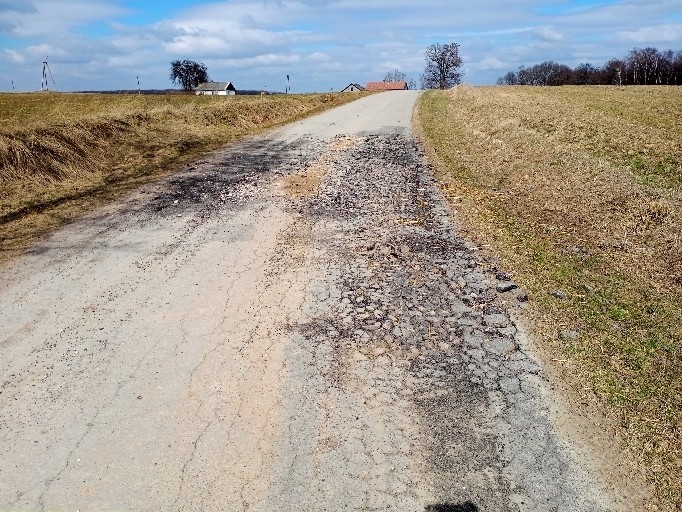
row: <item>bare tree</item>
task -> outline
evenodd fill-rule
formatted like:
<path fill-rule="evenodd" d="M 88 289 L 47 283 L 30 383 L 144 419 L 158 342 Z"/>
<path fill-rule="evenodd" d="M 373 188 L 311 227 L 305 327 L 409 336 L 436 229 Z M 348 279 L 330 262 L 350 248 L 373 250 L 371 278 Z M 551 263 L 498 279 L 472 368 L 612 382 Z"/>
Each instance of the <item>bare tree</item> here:
<path fill-rule="evenodd" d="M 574 80 L 575 85 L 590 85 L 595 83 L 595 76 L 598 70 L 593 66 L 589 63 L 582 63 L 573 70 Z"/>
<path fill-rule="evenodd" d="M 556 64 L 552 70 L 549 77 L 548 81 L 548 85 L 553 86 L 557 86 L 568 85 L 574 83 L 575 77 L 572 69 L 568 66 L 564 64 Z"/>
<path fill-rule="evenodd" d="M 204 64 L 188 60 L 177 60 L 171 62 L 170 77 L 172 82 L 182 86 L 185 91 L 189 91 L 196 87 L 201 83 L 209 82 L 207 68 Z"/>
<path fill-rule="evenodd" d="M 503 76 L 498 78 L 497 85 L 519 85 L 519 79 L 517 73 L 510 71 Z"/>
<path fill-rule="evenodd" d="M 661 52 L 661 61 L 659 75 L 660 73 L 659 83 L 669 85 L 674 84 L 674 53 L 671 49 L 666 51 Z"/>
<path fill-rule="evenodd" d="M 600 68 L 596 68 L 589 64 L 581 64 L 572 70 L 568 66 L 548 61 L 528 67 L 520 66 L 518 72 L 510 72 L 498 78 L 497 83 L 501 85 L 562 85 L 567 84 L 590 85 L 682 85 L 682 51 L 675 52 L 671 50 L 661 51 L 652 47 L 645 48 L 635 48 L 631 51 L 626 59 L 611 59 Z"/>
<path fill-rule="evenodd" d="M 462 74 L 460 68 L 463 62 L 459 54 L 459 43 L 451 43 L 449 44 L 433 44 L 428 47 L 425 53 L 426 64 L 424 74 L 421 76 L 423 89 L 445 89 L 461 83 Z"/>
<path fill-rule="evenodd" d="M 573 82 L 573 72 L 568 66 L 550 61 L 546 61 L 527 68 L 521 66 L 516 77 L 519 85 L 547 86 L 552 86 L 565 85 Z"/>
<path fill-rule="evenodd" d="M 598 83 L 602 85 L 617 85 L 621 86 L 626 84 L 627 82 L 626 64 L 623 60 L 617 59 L 611 59 L 603 66 L 599 72 L 599 76 Z"/>
<path fill-rule="evenodd" d="M 387 72 L 383 80 L 385 82 L 397 82 L 406 81 L 406 74 L 397 69 L 392 70 L 394 71 Z"/>
<path fill-rule="evenodd" d="M 678 51 L 678 52 L 674 54 L 671 67 L 672 71 L 672 76 L 671 83 L 675 85 L 682 85 L 682 51 Z"/>
<path fill-rule="evenodd" d="M 660 72 L 662 55 L 656 48 L 648 47 L 643 49 L 637 48 L 633 49 L 627 59 L 628 67 L 634 84 L 645 85 L 660 84 Z"/>

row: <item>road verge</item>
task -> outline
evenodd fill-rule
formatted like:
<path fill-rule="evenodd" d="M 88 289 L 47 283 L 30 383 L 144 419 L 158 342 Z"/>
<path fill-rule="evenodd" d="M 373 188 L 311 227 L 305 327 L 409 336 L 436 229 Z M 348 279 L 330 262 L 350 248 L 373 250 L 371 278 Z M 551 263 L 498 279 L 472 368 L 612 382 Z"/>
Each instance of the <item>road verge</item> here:
<path fill-rule="evenodd" d="M 111 201 L 120 195 L 176 170 L 207 152 L 235 141 L 351 101 L 358 96 L 337 94 L 285 95 L 259 97 L 211 98 L 191 96 L 88 95 L 80 94 L 14 94 L 0 96 L 0 119 L 4 120 L 0 134 L 0 186 L 4 192 L 0 200 L 0 261 L 5 260 L 24 248 L 35 238 L 97 206 Z"/>
<path fill-rule="evenodd" d="M 604 407 L 629 451 L 668 508 L 682 505 L 682 487 L 680 481 L 682 442 L 680 431 L 682 386 L 680 358 L 682 295 L 680 265 L 681 204 L 679 183 L 680 133 L 674 115 L 682 101 L 679 91 L 666 87 L 654 94 L 647 88 L 460 88 L 427 94 L 421 99 L 415 121 L 431 158 L 439 165 L 441 185 L 465 231 L 495 255 L 529 293 L 537 338 L 566 380 L 571 382 L 578 402 Z M 650 109 L 662 113 L 653 120 Z"/>

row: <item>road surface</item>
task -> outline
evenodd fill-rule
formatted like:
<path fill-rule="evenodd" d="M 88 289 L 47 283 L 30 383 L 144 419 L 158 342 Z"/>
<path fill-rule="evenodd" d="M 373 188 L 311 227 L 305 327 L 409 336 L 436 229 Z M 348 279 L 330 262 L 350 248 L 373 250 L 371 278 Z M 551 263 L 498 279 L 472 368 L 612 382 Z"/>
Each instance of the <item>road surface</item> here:
<path fill-rule="evenodd" d="M 476 248 L 458 236 L 423 155 L 411 137 L 410 120 L 417 92 L 381 93 L 211 154 L 187 169 L 70 225 L 33 246 L 29 253 L 2 268 L 0 285 L 0 510 L 395 511 L 572 511 L 629 510 L 624 498 L 608 490 L 580 449 L 560 437 L 550 418 L 551 392 L 526 338 L 508 308 L 522 292 L 507 285 L 508 275 L 484 273 Z"/>

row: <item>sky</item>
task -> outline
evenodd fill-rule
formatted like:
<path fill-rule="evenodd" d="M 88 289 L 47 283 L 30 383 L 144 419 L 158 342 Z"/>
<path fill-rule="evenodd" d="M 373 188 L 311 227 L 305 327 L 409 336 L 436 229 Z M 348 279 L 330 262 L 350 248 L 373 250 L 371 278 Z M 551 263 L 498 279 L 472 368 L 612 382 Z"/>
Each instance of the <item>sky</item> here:
<path fill-rule="evenodd" d="M 164 89 L 174 87 L 169 78 L 170 61 L 188 59 L 206 64 L 212 81 L 232 81 L 237 89 L 285 90 L 287 74 L 292 92 L 339 91 L 348 84 L 382 80 L 386 73 L 397 68 L 418 83 L 424 68 L 424 51 L 431 43 L 459 43 L 465 82 L 474 85 L 492 84 L 508 71 L 550 60 L 574 67 L 587 61 L 599 67 L 612 58 L 623 58 L 635 47 L 654 46 L 661 50 L 682 50 L 682 0 L 506 0 L 315 0 L 211 1 L 189 0 L 139 1 L 125 0 L 0 0 L 0 91 L 40 91 L 43 61 L 47 58 L 52 75 L 48 88 L 63 91 L 137 89 L 138 78 L 142 89 Z"/>

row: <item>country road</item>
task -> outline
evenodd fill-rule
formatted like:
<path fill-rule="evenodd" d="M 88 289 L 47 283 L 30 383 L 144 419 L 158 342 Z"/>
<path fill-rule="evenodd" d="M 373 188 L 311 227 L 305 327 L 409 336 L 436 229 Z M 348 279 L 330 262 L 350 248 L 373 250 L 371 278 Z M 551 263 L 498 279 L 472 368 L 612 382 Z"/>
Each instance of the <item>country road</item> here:
<path fill-rule="evenodd" d="M 634 510 L 626 498 L 609 489 L 581 447 L 562 437 L 551 418 L 553 392 L 511 305 L 523 291 L 512 288 L 503 272 L 484 272 L 476 247 L 460 238 L 410 128 L 417 91 L 381 93 L 216 152 L 179 173 L 73 223 L 33 246 L 29 253 L 1 268 L 0 280 L 0 510 L 253 511 L 600 511 Z"/>

